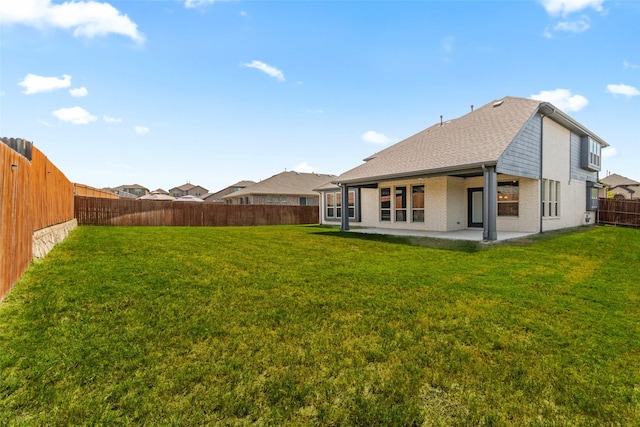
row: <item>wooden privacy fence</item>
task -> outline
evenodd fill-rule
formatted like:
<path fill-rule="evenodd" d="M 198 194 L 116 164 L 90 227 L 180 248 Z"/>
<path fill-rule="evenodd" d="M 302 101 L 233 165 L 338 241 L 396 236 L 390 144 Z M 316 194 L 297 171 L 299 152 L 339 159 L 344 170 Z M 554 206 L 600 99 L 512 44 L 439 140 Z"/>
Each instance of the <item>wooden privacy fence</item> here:
<path fill-rule="evenodd" d="M 41 152 L 28 141 L 22 139 L 1 138 L 0 146 L 0 302 L 26 270 L 32 259 L 32 241 L 34 231 L 74 219 L 73 204 L 73 185 L 58 168 Z"/>
<path fill-rule="evenodd" d="M 599 202 L 598 221 L 599 224 L 618 225 L 636 227 L 640 228 L 640 200 L 618 200 L 601 198 Z"/>
<path fill-rule="evenodd" d="M 92 197 L 114 199 L 120 199 L 119 195 L 109 191 L 92 187 L 87 185 L 75 183 L 73 185 L 74 195 L 79 196 Z"/>
<path fill-rule="evenodd" d="M 145 200 L 113 199 L 103 199 L 75 196 L 75 214 L 79 225 L 155 226 L 240 226 L 317 224 L 319 220 L 319 211 L 318 206 L 256 205 L 232 205 L 213 203 L 181 202 Z"/>

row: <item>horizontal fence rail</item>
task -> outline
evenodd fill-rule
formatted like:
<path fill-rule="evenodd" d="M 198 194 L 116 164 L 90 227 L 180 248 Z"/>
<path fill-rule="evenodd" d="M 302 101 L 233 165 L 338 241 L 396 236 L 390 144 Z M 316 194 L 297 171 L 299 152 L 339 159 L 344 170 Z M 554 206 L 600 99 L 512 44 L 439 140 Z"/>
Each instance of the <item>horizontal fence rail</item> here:
<path fill-rule="evenodd" d="M 599 205 L 598 220 L 599 224 L 628 226 L 640 228 L 640 200 L 624 200 L 606 199 L 602 198 Z"/>
<path fill-rule="evenodd" d="M 144 200 L 114 199 L 105 199 L 75 196 L 75 214 L 79 225 L 132 226 L 239 226 L 319 224 L 319 210 L 317 206 L 257 205 L 235 205 L 211 203 L 183 202 Z"/>

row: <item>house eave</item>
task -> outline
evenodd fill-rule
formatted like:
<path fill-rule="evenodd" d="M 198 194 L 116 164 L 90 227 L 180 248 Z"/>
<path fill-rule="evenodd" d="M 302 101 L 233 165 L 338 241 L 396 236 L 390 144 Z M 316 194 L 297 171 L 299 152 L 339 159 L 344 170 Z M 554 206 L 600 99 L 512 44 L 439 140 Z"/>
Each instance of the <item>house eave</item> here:
<path fill-rule="evenodd" d="M 472 176 L 481 175 L 484 167 L 497 165 L 497 161 L 486 161 L 466 165 L 431 169 L 382 175 L 352 179 L 339 179 L 331 182 L 337 185 L 344 184 L 354 186 L 368 185 L 383 181 L 395 180 L 405 178 L 412 178 L 423 177 L 425 178 L 441 176 L 452 176 L 465 175 Z"/>
<path fill-rule="evenodd" d="M 600 144 L 604 148 L 610 145 L 600 137 L 556 107 L 546 101 L 539 106 L 539 112 L 549 117 L 570 129 L 584 135 L 588 135 Z"/>

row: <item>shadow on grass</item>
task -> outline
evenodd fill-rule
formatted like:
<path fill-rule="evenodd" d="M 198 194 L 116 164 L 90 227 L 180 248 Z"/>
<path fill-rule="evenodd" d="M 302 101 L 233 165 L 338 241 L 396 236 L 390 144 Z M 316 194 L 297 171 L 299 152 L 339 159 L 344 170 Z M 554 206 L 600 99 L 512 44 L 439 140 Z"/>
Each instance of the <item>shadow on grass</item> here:
<path fill-rule="evenodd" d="M 314 234 L 340 238 L 382 242 L 386 243 L 425 247 L 444 250 L 468 253 L 473 253 L 498 247 L 513 246 L 525 246 L 544 241 L 550 240 L 569 235 L 584 233 L 594 229 L 594 226 L 582 226 L 546 232 L 515 239 L 504 240 L 497 242 L 488 243 L 464 240 L 443 239 L 430 237 L 409 236 L 405 236 L 381 234 L 369 234 L 353 232 L 346 232 L 340 231 L 335 227 L 331 226 L 317 225 L 318 231 L 311 233 Z"/>
<path fill-rule="evenodd" d="M 334 227 L 318 226 L 319 230 L 310 234 L 339 238 L 380 242 L 385 243 L 424 247 L 468 253 L 478 252 L 486 247 L 486 245 L 474 241 L 456 240 L 442 239 L 426 237 L 410 236 L 403 236 L 380 234 L 370 234 L 349 232 L 337 231 Z"/>

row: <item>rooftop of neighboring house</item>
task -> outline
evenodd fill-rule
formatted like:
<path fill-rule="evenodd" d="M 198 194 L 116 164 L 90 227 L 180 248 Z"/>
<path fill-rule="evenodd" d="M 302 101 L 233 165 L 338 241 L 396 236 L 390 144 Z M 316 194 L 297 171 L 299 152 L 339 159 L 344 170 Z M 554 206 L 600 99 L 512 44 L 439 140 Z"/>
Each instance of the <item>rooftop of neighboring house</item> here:
<path fill-rule="evenodd" d="M 304 173 L 292 171 L 285 171 L 235 192 L 223 197 L 224 199 L 249 195 L 292 195 L 313 196 L 317 196 L 316 188 L 335 178 L 335 175 L 310 173 Z"/>
<path fill-rule="evenodd" d="M 223 196 L 236 192 L 251 185 L 255 184 L 255 182 L 250 180 L 243 180 L 231 185 L 226 187 L 214 193 L 209 193 L 202 197 L 203 199 L 208 201 L 217 200 L 221 201 Z"/>
<path fill-rule="evenodd" d="M 173 192 L 174 190 L 183 191 L 189 191 L 194 188 L 198 187 L 202 189 L 206 192 L 209 190 L 201 186 L 192 184 L 188 182 L 180 186 L 171 188 L 168 192 Z"/>
<path fill-rule="evenodd" d="M 441 121 L 414 135 L 364 159 L 365 163 L 340 175 L 334 182 L 351 183 L 361 183 L 374 179 L 390 179 L 404 176 L 443 172 L 480 167 L 484 164 L 495 164 L 500 157 L 522 129 L 535 114 L 542 113 L 566 127 L 577 133 L 590 136 L 603 146 L 609 145 L 583 126 L 549 103 L 529 99 L 513 97 L 507 97 L 490 102 L 458 118 Z"/>
<path fill-rule="evenodd" d="M 600 182 L 610 188 L 613 188 L 623 186 L 639 186 L 640 182 L 628 178 L 614 173 L 600 179 Z"/>
<path fill-rule="evenodd" d="M 149 189 L 145 187 L 138 184 L 133 184 L 129 185 L 123 185 L 111 188 L 113 189 L 111 190 L 118 191 L 125 191 L 134 189 L 138 189 L 146 191 L 148 194 L 149 190 Z"/>

